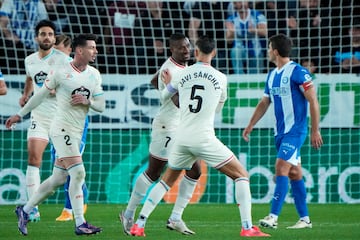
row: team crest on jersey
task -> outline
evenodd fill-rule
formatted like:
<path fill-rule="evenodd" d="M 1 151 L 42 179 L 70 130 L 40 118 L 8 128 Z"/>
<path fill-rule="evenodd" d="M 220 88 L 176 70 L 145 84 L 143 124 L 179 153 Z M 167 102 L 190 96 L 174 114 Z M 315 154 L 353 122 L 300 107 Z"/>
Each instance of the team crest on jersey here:
<path fill-rule="evenodd" d="M 281 79 L 282 83 L 287 84 L 289 82 L 289 78 L 288 77 L 284 77 Z"/>
<path fill-rule="evenodd" d="M 42 87 L 43 84 L 46 79 L 48 74 L 42 71 L 41 71 L 34 76 L 34 80 L 37 86 Z"/>
<path fill-rule="evenodd" d="M 90 97 L 90 90 L 85 88 L 84 86 L 80 86 L 82 87 L 76 89 L 72 92 L 72 96 L 74 94 L 79 94 L 85 96 L 88 100 Z"/>

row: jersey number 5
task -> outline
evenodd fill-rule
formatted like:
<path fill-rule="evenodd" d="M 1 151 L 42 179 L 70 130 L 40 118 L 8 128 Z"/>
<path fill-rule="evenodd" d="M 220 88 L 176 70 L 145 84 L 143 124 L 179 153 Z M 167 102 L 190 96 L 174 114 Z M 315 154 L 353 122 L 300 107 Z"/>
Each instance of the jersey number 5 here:
<path fill-rule="evenodd" d="M 197 102 L 197 104 L 190 104 L 189 107 L 190 112 L 195 113 L 199 112 L 201 109 L 203 100 L 201 96 L 197 95 L 196 96 L 196 91 L 199 90 L 203 90 L 205 89 L 204 86 L 200 85 L 195 85 L 192 87 L 190 99 L 192 100 L 196 100 Z"/>

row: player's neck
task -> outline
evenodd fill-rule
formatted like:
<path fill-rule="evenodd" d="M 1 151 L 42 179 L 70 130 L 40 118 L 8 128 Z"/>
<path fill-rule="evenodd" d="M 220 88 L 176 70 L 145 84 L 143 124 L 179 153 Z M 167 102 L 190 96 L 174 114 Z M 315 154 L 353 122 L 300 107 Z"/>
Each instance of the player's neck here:
<path fill-rule="evenodd" d="M 76 61 L 76 59 L 74 59 L 71 63 L 73 66 L 74 67 L 81 72 L 82 72 L 87 68 L 87 64 L 81 63 L 83 62 Z"/>
<path fill-rule="evenodd" d="M 278 57 L 276 60 L 275 65 L 276 65 L 278 69 L 280 69 L 289 62 L 290 62 L 290 58 L 286 57 Z"/>
<path fill-rule="evenodd" d="M 52 52 L 52 48 L 51 48 L 47 50 L 40 49 L 38 50 L 38 54 L 40 58 L 43 58 L 50 54 Z"/>

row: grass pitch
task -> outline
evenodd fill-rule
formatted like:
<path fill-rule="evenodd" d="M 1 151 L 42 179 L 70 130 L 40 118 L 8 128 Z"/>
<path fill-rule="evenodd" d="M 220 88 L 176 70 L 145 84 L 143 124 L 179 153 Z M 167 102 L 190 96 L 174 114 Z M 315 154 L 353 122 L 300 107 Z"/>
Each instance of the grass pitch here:
<path fill-rule="evenodd" d="M 236 204 L 193 204 L 188 206 L 184 213 L 183 217 L 189 228 L 195 231 L 197 235 L 187 236 L 174 231 L 167 230 L 165 226 L 166 221 L 169 216 L 172 206 L 167 204 L 160 204 L 153 213 L 147 223 L 145 232 L 147 240 L 175 240 L 180 239 L 203 240 L 220 240 L 245 239 L 239 236 L 240 226 L 239 212 Z M 295 240 L 299 239 L 308 240 L 347 240 L 360 239 L 360 204 L 312 204 L 308 206 L 313 224 L 313 229 L 290 230 L 285 228 L 295 223 L 298 219 L 293 204 L 286 204 L 283 208 L 282 213 L 279 219 L 279 226 L 277 230 L 263 229 L 264 231 L 272 235 L 271 239 Z M 76 236 L 74 233 L 74 222 L 56 222 L 55 219 L 60 213 L 63 205 L 47 204 L 40 205 L 41 221 L 37 223 L 28 223 L 28 236 L 23 236 L 18 232 L 17 225 L 17 221 L 14 211 L 15 206 L 0 206 L 0 239 L 32 239 L 36 240 L 71 239 L 88 238 L 85 236 Z M 125 208 L 125 205 L 111 204 L 90 204 L 85 218 L 92 224 L 103 228 L 103 232 L 97 235 L 89 236 L 92 239 L 110 240 L 119 239 L 130 239 L 134 237 L 124 235 L 118 217 L 118 212 Z M 269 210 L 269 204 L 263 204 L 259 205 L 255 204 L 253 207 L 253 218 L 254 224 L 257 224 L 258 220 L 267 214 Z"/>

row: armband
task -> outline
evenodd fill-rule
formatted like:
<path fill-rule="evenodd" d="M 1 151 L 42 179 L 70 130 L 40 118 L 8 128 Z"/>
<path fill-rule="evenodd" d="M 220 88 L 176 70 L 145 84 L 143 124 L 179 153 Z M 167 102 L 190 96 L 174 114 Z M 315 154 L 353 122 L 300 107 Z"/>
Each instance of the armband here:
<path fill-rule="evenodd" d="M 305 92 L 313 85 L 313 81 L 306 81 L 308 82 L 304 82 L 301 86 L 300 84 L 300 89 L 304 92 Z"/>
<path fill-rule="evenodd" d="M 176 93 L 177 91 L 175 88 L 174 89 L 170 83 L 169 82 L 166 86 L 167 90 L 171 93 Z"/>

